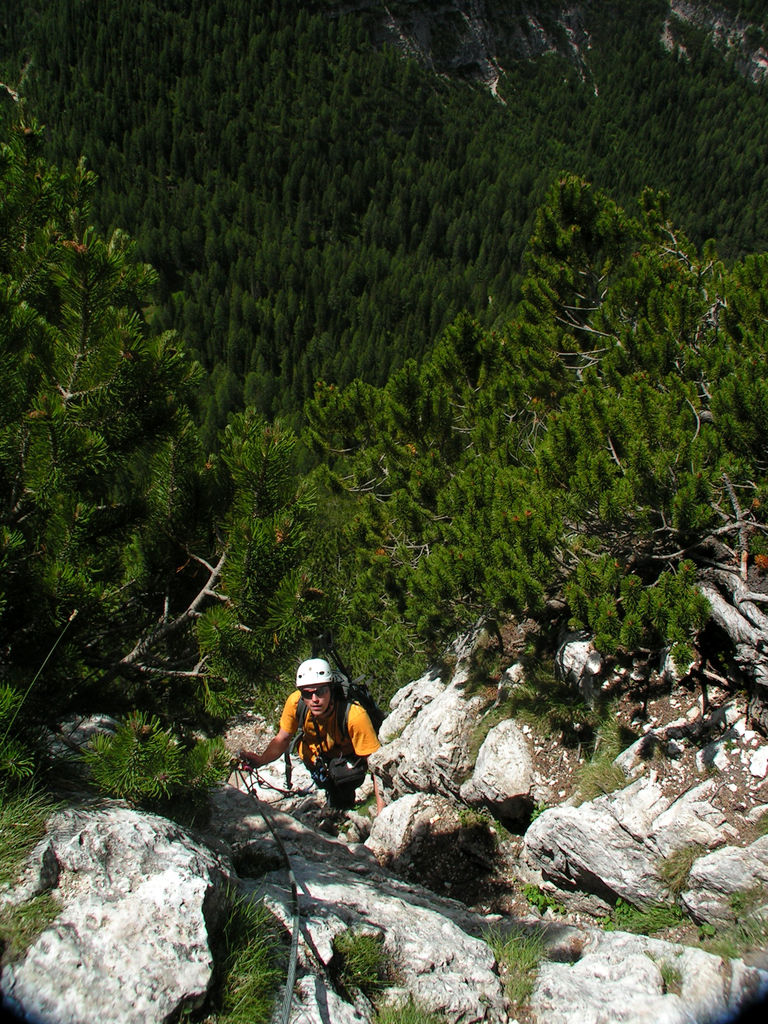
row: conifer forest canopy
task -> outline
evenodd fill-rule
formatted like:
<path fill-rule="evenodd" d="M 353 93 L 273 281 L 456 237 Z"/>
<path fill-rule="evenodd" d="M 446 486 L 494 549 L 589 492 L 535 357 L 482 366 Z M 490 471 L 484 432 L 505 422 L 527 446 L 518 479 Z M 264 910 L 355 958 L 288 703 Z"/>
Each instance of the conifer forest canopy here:
<path fill-rule="evenodd" d="M 410 355 L 420 359 L 459 312 L 466 310 L 488 327 L 505 319 L 519 295 L 522 256 L 536 210 L 554 176 L 563 169 L 582 174 L 625 205 L 635 204 L 643 186 L 669 191 L 672 214 L 697 245 L 712 237 L 726 260 L 766 248 L 768 239 L 766 90 L 746 80 L 700 30 L 685 28 L 685 60 L 661 47 L 666 0 L 581 4 L 590 42 L 581 63 L 553 53 L 533 61 L 502 52 L 504 71 L 495 100 L 486 88 L 431 73 L 387 47 L 375 49 L 381 11 L 371 3 L 228 0 L 51 0 L 6 0 L 0 20 L 0 80 L 21 88 L 27 110 L 47 126 L 45 153 L 56 162 L 74 165 L 83 155 L 100 180 L 93 218 L 104 233 L 116 225 L 128 231 L 159 275 L 154 319 L 161 327 L 177 329 L 208 372 L 200 400 L 209 448 L 230 412 L 252 403 L 269 418 L 279 415 L 295 424 L 318 378 L 345 384 L 358 377 L 380 386 Z M 554 37 L 557 3 L 503 4 L 517 19 L 527 6 Z"/>
<path fill-rule="evenodd" d="M 560 57 L 510 65 L 498 87 L 504 104 L 473 83 L 434 76 L 392 50 L 372 48 L 370 14 L 339 14 L 338 4 L 89 2 L 11 3 L 0 29 L 0 199 L 0 345 L 6 390 L 0 423 L 0 771 L 28 773 L 38 726 L 73 710 L 117 713 L 127 724 L 118 749 L 102 750 L 104 786 L 124 795 L 141 791 L 121 774 L 129 752 L 151 736 L 145 796 L 206 783 L 220 766 L 216 744 L 198 741 L 257 688 L 268 706 L 316 632 L 332 627 L 355 670 L 374 675 L 382 701 L 464 626 L 516 613 L 588 628 L 606 655 L 672 647 L 681 664 L 704 646 L 732 673 L 756 674 L 722 622 L 713 630 L 711 588 L 763 638 L 760 592 L 768 561 L 765 517 L 768 420 L 767 337 L 766 87 L 746 81 L 721 53 L 692 31 L 685 61 L 658 45 L 661 4 L 596 5 L 589 81 Z"/>

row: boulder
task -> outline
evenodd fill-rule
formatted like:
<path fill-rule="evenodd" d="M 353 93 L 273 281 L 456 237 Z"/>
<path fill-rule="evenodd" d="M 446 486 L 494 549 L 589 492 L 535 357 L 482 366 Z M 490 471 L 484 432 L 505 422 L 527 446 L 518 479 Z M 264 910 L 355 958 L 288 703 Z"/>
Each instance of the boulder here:
<path fill-rule="evenodd" d="M 701 857 L 694 862 L 690 871 L 686 890 L 681 895 L 681 902 L 685 910 L 699 923 L 723 924 L 733 922 L 736 916 L 736 908 L 746 899 L 754 898 L 761 892 L 759 902 L 766 903 L 768 890 L 768 836 L 763 836 L 745 848 L 730 846 L 715 851 Z"/>
<path fill-rule="evenodd" d="M 121 805 L 107 804 L 99 808 L 64 811 L 54 816 L 47 837 L 35 850 L 28 879 L 28 892 L 53 887 L 62 904 L 61 912 L 19 961 L 7 965 L 2 972 L 2 989 L 7 1005 L 41 1024 L 101 1024 L 137 1024 L 163 1020 L 187 1007 L 193 1008 L 203 1001 L 210 983 L 213 964 L 210 939 L 223 923 L 230 872 L 221 860 L 174 823 L 153 815 L 139 813 Z"/>
<path fill-rule="evenodd" d="M 642 778 L 623 791 L 607 795 L 579 806 L 563 805 L 544 811 L 526 831 L 522 854 L 523 863 L 533 869 L 542 881 L 561 890 L 559 898 L 577 897 L 580 906 L 597 913 L 604 912 L 620 898 L 634 904 L 650 904 L 664 899 L 667 893 L 655 870 L 658 856 L 645 840 L 654 818 L 669 805 L 662 797 L 660 788 Z"/>
<path fill-rule="evenodd" d="M 378 737 L 383 745 L 397 738 L 422 709 L 445 690 L 445 685 L 435 671 L 429 672 L 400 689 L 390 701 L 390 712 L 381 725 Z"/>
<path fill-rule="evenodd" d="M 647 937 L 620 932 L 602 932 L 594 930 L 584 944 L 581 957 L 574 963 L 545 962 L 540 967 L 531 1001 L 531 1012 L 537 1024 L 599 1024 L 700 1024 L 730 1019 L 737 1011 L 768 993 L 768 972 L 748 967 L 739 960 L 727 961 L 698 949 Z"/>
<path fill-rule="evenodd" d="M 597 680 L 603 668 L 602 654 L 596 650 L 592 636 L 582 631 L 565 634 L 555 657 L 555 668 L 561 678 L 577 687 L 586 701 L 591 703 L 598 688 Z"/>
<path fill-rule="evenodd" d="M 524 817 L 530 812 L 534 782 L 534 768 L 530 742 L 514 720 L 505 720 L 490 730 L 480 749 L 472 775 L 462 784 L 459 795 L 468 805 L 488 807 L 498 818 L 511 819 Z"/>
<path fill-rule="evenodd" d="M 708 800 L 716 793 L 718 785 L 714 778 L 710 778 L 682 794 L 657 816 L 652 825 L 649 838 L 662 859 L 687 846 L 696 845 L 711 850 L 724 844 L 730 833 L 725 815 Z"/>
<path fill-rule="evenodd" d="M 422 791 L 456 797 L 462 781 L 472 768 L 471 735 L 484 700 L 479 697 L 465 697 L 456 678 L 421 708 L 420 712 L 405 725 L 401 733 L 369 757 L 369 766 L 374 773 L 382 778 L 386 790 L 395 798 L 404 794 Z"/>
<path fill-rule="evenodd" d="M 637 907 L 668 900 L 670 896 L 658 873 L 662 860 L 678 849 L 696 843 L 711 849 L 725 843 L 728 833 L 724 817 L 706 798 L 714 791 L 714 780 L 708 780 L 673 800 L 664 793 L 652 774 L 637 780 L 623 789 L 578 806 L 563 805 L 544 811 L 526 831 L 522 855 L 523 863 L 533 871 L 534 880 L 560 889 L 559 897 L 575 899 L 584 909 L 601 912 L 621 898 Z"/>
<path fill-rule="evenodd" d="M 430 837 L 433 826 L 438 823 L 454 822 L 457 828 L 459 823 L 457 810 L 446 798 L 419 793 L 405 796 L 388 805 L 373 821 L 370 834 L 365 844 L 374 854 L 379 862 L 388 866 L 398 873 L 406 873 L 414 860 L 418 858 L 421 845 Z"/>

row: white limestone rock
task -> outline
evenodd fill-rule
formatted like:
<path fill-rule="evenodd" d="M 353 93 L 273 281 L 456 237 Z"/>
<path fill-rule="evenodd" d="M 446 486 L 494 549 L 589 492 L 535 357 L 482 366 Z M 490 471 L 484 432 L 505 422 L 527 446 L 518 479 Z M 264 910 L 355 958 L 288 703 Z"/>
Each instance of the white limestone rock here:
<path fill-rule="evenodd" d="M 2 988 L 7 1004 L 43 1024 L 142 1024 L 150 1020 L 160 1021 L 183 1008 L 199 1005 L 207 993 L 213 965 L 209 937 L 222 923 L 229 872 L 215 855 L 192 839 L 182 828 L 162 818 L 134 811 L 121 805 L 106 805 L 100 809 L 63 811 L 52 820 L 50 833 L 33 855 L 41 861 L 54 857 L 58 868 L 53 883 L 62 901 L 62 911 L 19 961 L 7 965 L 2 972 Z"/>
<path fill-rule="evenodd" d="M 434 671 L 429 672 L 400 689 L 390 701 L 390 713 L 382 723 L 379 732 L 379 738 L 382 745 L 390 742 L 400 735 L 408 724 L 414 720 L 421 710 L 445 690 L 445 685 Z"/>
<path fill-rule="evenodd" d="M 642 777 L 623 789 L 577 806 L 562 805 L 547 810 L 534 821 L 526 833 L 523 848 L 523 863 L 545 882 L 558 888 L 567 902 L 569 896 L 578 896 L 582 904 L 597 911 L 613 904 L 619 898 L 637 906 L 668 900 L 669 894 L 659 875 L 661 861 L 679 848 L 696 843 L 710 849 L 723 845 L 729 833 L 725 817 L 706 797 L 713 795 L 715 783 L 709 779 L 673 800 L 665 794 L 652 775 Z"/>
<path fill-rule="evenodd" d="M 471 806 L 489 807 L 496 816 L 507 819 L 522 817 L 530 810 L 534 785 L 534 767 L 530 741 L 513 720 L 505 720 L 490 730 L 480 749 L 472 776 L 460 787 L 460 798 Z"/>
<path fill-rule="evenodd" d="M 368 763 L 372 771 L 382 778 L 385 788 L 394 798 L 409 793 L 421 791 L 456 797 L 462 781 L 473 766 L 470 745 L 471 734 L 482 704 L 482 697 L 466 698 L 458 685 L 452 683 L 435 696 L 405 727 L 399 735 L 370 756 Z"/>
<path fill-rule="evenodd" d="M 531 1007 L 536 1024 L 617 1024 L 703 1024 L 728 1019 L 740 1008 L 764 996 L 768 989 L 768 972 L 747 967 L 740 961 L 727 961 L 698 949 L 647 937 L 620 932 L 601 932 L 596 930 L 589 936 L 580 959 L 573 963 L 544 963 L 540 968 L 531 1001 Z"/>
<path fill-rule="evenodd" d="M 374 931 L 382 936 L 385 951 L 391 958 L 404 999 L 409 996 L 429 1010 L 461 1024 L 503 1024 L 506 1020 L 502 988 L 489 947 L 480 938 L 483 920 L 452 900 L 443 899 L 421 886 L 400 881 L 379 865 L 370 848 L 346 844 L 308 828 L 292 817 L 271 812 L 271 822 L 287 850 L 298 888 L 302 926 L 299 947 L 300 975 L 324 975 L 333 959 L 333 938 L 347 929 Z M 232 788 L 217 795 L 214 828 L 228 842 L 259 841 L 274 852 L 274 841 L 254 802 Z M 245 886 L 247 891 L 266 896 L 272 910 L 290 927 L 292 908 L 291 891 L 284 874 L 276 871 Z M 426 806 L 427 794 L 416 794 L 410 802 L 413 807 Z M 394 805 L 384 812 L 394 821 L 397 810 Z"/>
<path fill-rule="evenodd" d="M 768 836 L 763 836 L 745 848 L 729 846 L 712 852 L 696 860 L 689 873 L 687 890 L 681 894 L 681 902 L 684 908 L 696 921 L 717 924 L 732 922 L 735 918 L 731 900 L 761 889 L 768 892 Z"/>

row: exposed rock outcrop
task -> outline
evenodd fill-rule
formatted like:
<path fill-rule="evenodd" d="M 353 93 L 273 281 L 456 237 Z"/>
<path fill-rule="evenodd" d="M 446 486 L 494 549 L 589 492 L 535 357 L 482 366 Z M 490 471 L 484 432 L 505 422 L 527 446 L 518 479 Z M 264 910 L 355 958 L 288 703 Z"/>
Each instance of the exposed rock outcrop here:
<path fill-rule="evenodd" d="M 213 962 L 210 939 L 222 926 L 230 870 L 222 860 L 175 824 L 154 815 L 142 814 L 120 805 L 107 804 L 97 809 L 70 810 L 56 815 L 45 840 L 38 846 L 30 862 L 25 885 L 14 893 L 15 899 L 51 888 L 63 904 L 59 915 L 18 962 L 5 966 L 0 979 L 5 1003 L 44 1024 L 82 1024 L 107 1020 L 112 1024 L 138 1024 L 164 1020 L 185 1007 L 193 1008 L 203 1001 L 211 981 Z"/>
<path fill-rule="evenodd" d="M 604 913 L 620 899 L 638 907 L 671 899 L 660 873 L 662 860 L 678 849 L 694 843 L 710 849 L 724 844 L 729 837 L 724 815 L 706 800 L 716 786 L 712 779 L 672 800 L 666 796 L 652 775 L 638 779 L 626 788 L 575 807 L 566 805 L 547 810 L 532 823 L 525 836 L 522 859 L 535 879 L 558 890 L 559 897 L 597 914 Z"/>
<path fill-rule="evenodd" d="M 646 937 L 619 932 L 591 932 L 583 945 L 580 958 L 572 963 L 545 962 L 540 968 L 531 1001 L 534 1018 L 547 1024 L 573 1024 L 577 1021 L 599 1024 L 630 1022 L 634 1024 L 713 1024 L 733 1016 L 740 1006 L 758 999 L 765 993 L 768 975 L 736 961 L 728 961 L 700 950 Z"/>
<path fill-rule="evenodd" d="M 753 950 L 750 962 L 705 951 L 682 941 L 683 926 L 665 940 L 600 929 L 595 921 L 621 904 L 640 909 L 676 905 L 709 934 L 745 922 L 763 923 L 768 903 L 768 837 L 755 838 L 754 825 L 766 811 L 760 763 L 768 744 L 745 726 L 742 697 L 704 706 L 693 691 L 644 699 L 645 733 L 616 760 L 628 780 L 624 788 L 578 803 L 574 782 L 580 760 L 513 719 L 499 719 L 501 703 L 526 683 L 521 661 L 483 689 L 469 672 L 474 633 L 452 651 L 457 667 L 443 678 L 431 671 L 399 692 L 381 732 L 384 748 L 372 759 L 386 784 L 388 804 L 376 820 L 352 813 L 345 833 L 329 835 L 321 797 L 297 764 L 293 791 L 286 794 L 279 764 L 261 771 L 258 796 L 228 784 L 215 793 L 205 834 L 195 837 L 171 822 L 109 802 L 58 813 L 19 882 L 0 896 L 9 907 L 47 889 L 57 894 L 61 913 L 20 959 L 3 967 L 4 1000 L 43 1024 L 162 1022 L 204 1002 L 209 992 L 230 884 L 253 900 L 264 900 L 289 934 L 299 913 L 297 977 L 290 1010 L 291 1024 L 370 1024 L 375 1013 L 364 998 L 351 999 L 334 982 L 338 958 L 334 939 L 350 931 L 378 936 L 395 974 L 386 998 L 395 1003 L 412 999 L 452 1024 L 503 1024 L 519 1018 L 504 993 L 503 974 L 486 940 L 486 931 L 543 933 L 549 958 L 541 964 L 524 1016 L 532 1024 L 714 1022 L 768 991 L 768 953 Z M 606 668 L 581 637 L 579 649 L 559 651 L 561 677 L 585 697 L 583 674 L 590 674 L 594 693 L 637 686 L 630 669 Z M 692 850 L 690 871 L 674 888 L 665 863 Z M 232 730 L 233 747 L 259 745 L 243 734 L 265 724 L 245 718 Z M 557 805 L 531 812 L 531 800 L 543 789 L 561 794 Z M 484 810 L 518 827 L 520 836 L 504 836 Z M 484 714 L 492 725 L 475 755 Z M 527 902 L 522 884 L 541 897 Z M 656 688 L 678 685 L 660 676 Z"/>
<path fill-rule="evenodd" d="M 726 847 L 699 858 L 693 864 L 688 878 L 686 891 L 681 894 L 681 903 L 696 921 L 717 924 L 734 922 L 739 901 L 751 900 L 757 904 L 752 910 L 765 914 L 768 910 L 768 836 L 763 836 L 745 848 Z"/>
<path fill-rule="evenodd" d="M 379 26 L 381 40 L 395 45 L 437 73 L 458 75 L 482 81 L 493 88 L 504 68 L 514 60 L 527 60 L 549 53 L 560 53 L 580 63 L 588 42 L 581 5 L 564 3 L 556 5 L 533 2 L 517 7 L 479 0 L 441 0 L 435 3 L 386 4 Z M 377 15 L 381 15 L 381 6 L 371 5 Z"/>
<path fill-rule="evenodd" d="M 465 698 L 461 691 L 464 679 L 458 672 L 448 685 L 429 700 L 422 695 L 433 693 L 435 680 L 431 673 L 424 677 L 420 712 L 406 723 L 400 732 L 369 759 L 372 768 L 384 781 L 391 795 L 400 795 L 420 791 L 456 796 L 464 779 L 472 768 L 471 733 L 484 700 L 479 697 Z M 415 708 L 418 703 L 413 688 L 409 705 Z M 385 722 L 385 737 L 393 732 Z"/>
<path fill-rule="evenodd" d="M 763 81 L 768 73 L 768 52 L 762 42 L 763 34 L 760 27 L 751 23 L 738 12 L 733 12 L 717 2 L 693 2 L 689 0 L 670 0 L 669 7 L 670 13 L 665 23 L 662 42 L 670 50 L 676 50 L 686 56 L 685 44 L 679 25 L 691 25 L 706 31 L 715 44 L 727 52 L 735 55 L 737 65 L 745 76 L 754 81 Z"/>
<path fill-rule="evenodd" d="M 471 777 L 463 783 L 459 792 L 460 798 L 469 805 L 489 808 L 495 816 L 506 820 L 521 819 L 530 815 L 535 784 L 531 743 L 515 721 L 507 719 L 491 729 L 481 745 Z"/>
<path fill-rule="evenodd" d="M 429 1010 L 446 1014 L 449 1020 L 472 1022 L 507 1020 L 502 989 L 491 951 L 480 937 L 483 921 L 456 902 L 441 899 L 421 886 L 405 883 L 381 867 L 371 852 L 363 846 L 348 845 L 305 826 L 290 816 L 272 811 L 271 823 L 284 842 L 297 883 L 302 924 L 299 954 L 300 990 L 311 1003 L 317 996 L 317 978 L 321 979 L 320 998 L 328 988 L 328 973 L 334 958 L 333 938 L 349 929 L 364 929 L 380 935 L 397 973 L 397 992 L 403 1000 L 410 995 Z M 266 853 L 275 855 L 274 840 L 253 799 L 231 788 L 217 794 L 213 824 L 216 834 L 232 844 L 260 844 Z M 280 918 L 290 927 L 291 897 L 284 871 L 275 871 L 243 885 L 247 892 L 263 893 Z M 308 1006 L 299 1006 L 297 995 L 295 1020 L 313 1019 L 301 1016 Z"/>

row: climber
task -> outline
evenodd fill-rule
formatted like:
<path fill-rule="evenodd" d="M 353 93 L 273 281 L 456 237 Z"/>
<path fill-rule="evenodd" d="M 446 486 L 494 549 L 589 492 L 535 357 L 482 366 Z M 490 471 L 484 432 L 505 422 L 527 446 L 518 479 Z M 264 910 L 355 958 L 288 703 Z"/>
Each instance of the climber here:
<path fill-rule="evenodd" d="M 298 753 L 318 786 L 326 790 L 329 807 L 341 810 L 354 808 L 355 790 L 364 780 L 367 770 L 367 757 L 381 746 L 373 725 L 366 710 L 356 701 L 346 703 L 340 680 L 328 662 L 321 658 L 311 658 L 300 665 L 297 672 L 296 689 L 285 702 L 277 733 L 260 754 L 245 750 L 239 752 L 240 761 L 245 768 L 256 768 L 275 761 L 289 750 L 293 737 L 297 737 Z M 374 775 L 373 783 L 378 815 L 384 806 L 378 782 Z"/>

